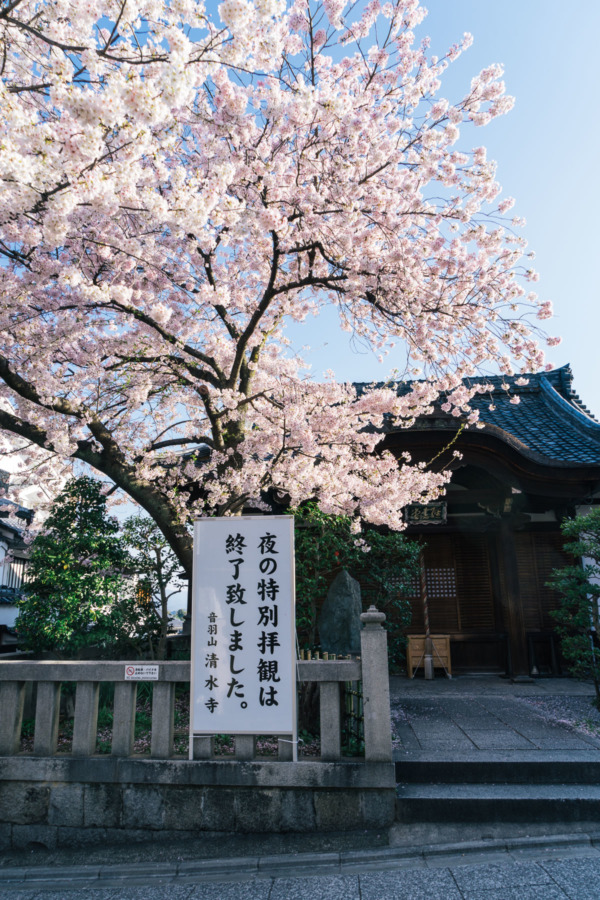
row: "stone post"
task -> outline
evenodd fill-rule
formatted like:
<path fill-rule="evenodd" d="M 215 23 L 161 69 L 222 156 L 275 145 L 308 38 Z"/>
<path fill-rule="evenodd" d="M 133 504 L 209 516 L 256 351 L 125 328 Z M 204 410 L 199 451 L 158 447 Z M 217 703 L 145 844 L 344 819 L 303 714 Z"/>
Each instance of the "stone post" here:
<path fill-rule="evenodd" d="M 341 759 L 341 719 L 340 686 L 339 682 L 320 682 L 320 713 L 321 735 L 321 759 L 325 761 L 333 761 Z"/>
<path fill-rule="evenodd" d="M 234 754 L 236 759 L 247 761 L 255 759 L 256 741 L 256 735 L 242 735 L 240 734 L 235 736 L 235 741 Z"/>
<path fill-rule="evenodd" d="M 137 688 L 137 682 L 133 681 L 115 682 L 113 717 L 113 729 L 111 753 L 115 756 L 128 757 L 133 753 Z"/>
<path fill-rule="evenodd" d="M 210 735 L 193 735 L 192 754 L 192 758 L 196 760 L 204 760 L 214 758 L 215 742 L 214 736 Z"/>
<path fill-rule="evenodd" d="M 175 685 L 173 682 L 154 682 L 153 687 L 152 716 L 151 747 L 151 758 L 170 758 L 173 753 Z"/>
<path fill-rule="evenodd" d="M 0 684 L 0 755 L 13 755 L 19 753 L 25 692 L 25 682 L 7 681 Z"/>
<path fill-rule="evenodd" d="M 61 682 L 37 682 L 37 695 L 34 738 L 34 755 L 41 756 L 52 756 L 56 753 L 58 737 L 60 704 Z"/>
<path fill-rule="evenodd" d="M 72 749 L 72 756 L 85 757 L 95 755 L 96 743 L 99 694 L 99 682 L 78 681 L 76 687 L 75 710 Z"/>
<path fill-rule="evenodd" d="M 365 753 L 365 762 L 387 762 L 392 760 L 391 722 L 387 643 L 387 634 L 383 626 L 386 617 L 372 605 L 360 618 L 364 626 L 361 632 L 361 650 Z"/>
<path fill-rule="evenodd" d="M 294 752 L 293 735 L 283 735 L 278 737 L 278 759 L 281 761 L 292 761 L 294 757 Z"/>

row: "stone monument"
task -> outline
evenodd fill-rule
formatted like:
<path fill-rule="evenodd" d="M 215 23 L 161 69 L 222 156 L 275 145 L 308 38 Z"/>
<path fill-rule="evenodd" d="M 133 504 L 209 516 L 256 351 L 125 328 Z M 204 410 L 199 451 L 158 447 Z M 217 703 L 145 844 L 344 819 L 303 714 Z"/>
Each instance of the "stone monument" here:
<path fill-rule="evenodd" d="M 342 570 L 336 577 L 330 587 L 319 617 L 318 626 L 322 651 L 339 655 L 360 654 L 360 639 L 362 607 L 360 585 L 346 570 Z"/>

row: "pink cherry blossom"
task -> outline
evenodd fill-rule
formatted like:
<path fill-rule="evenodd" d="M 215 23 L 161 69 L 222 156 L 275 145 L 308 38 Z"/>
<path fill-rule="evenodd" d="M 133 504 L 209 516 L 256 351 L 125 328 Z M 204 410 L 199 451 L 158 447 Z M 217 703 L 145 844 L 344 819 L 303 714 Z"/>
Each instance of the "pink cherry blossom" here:
<path fill-rule="evenodd" d="M 508 111 L 501 66 L 491 65 L 474 78 L 466 96 L 450 101 L 440 95 L 445 68 L 472 42 L 467 34 L 441 58 L 427 56 L 427 41 L 416 45 L 413 30 L 426 14 L 417 0 L 356 5 L 324 0 L 322 8 L 305 0 L 226 0 L 205 6 L 198 0 L 24 0 L 0 10 L 3 69 L 0 85 L 0 251 L 4 265 L 0 294 L 0 426 L 28 451 L 32 463 L 81 460 L 105 475 L 155 517 L 185 567 L 190 568 L 190 518 L 317 498 L 325 510 L 401 529 L 403 506 L 439 496 L 447 476 L 377 449 L 387 427 L 408 427 L 444 394 L 443 409 L 456 418 L 476 424 L 464 378 L 494 360 L 505 374 L 544 366 L 535 320 L 549 317 L 551 307 L 525 288 L 538 275 L 524 263 L 525 241 L 500 223 L 513 202 L 502 198 L 494 165 L 481 145 L 472 150 L 472 128 Z M 284 325 L 315 315 L 327 305 L 338 309 L 341 326 L 403 373 L 419 369 L 421 380 L 400 396 L 394 385 L 356 387 L 308 380 L 302 360 L 291 355 Z"/>

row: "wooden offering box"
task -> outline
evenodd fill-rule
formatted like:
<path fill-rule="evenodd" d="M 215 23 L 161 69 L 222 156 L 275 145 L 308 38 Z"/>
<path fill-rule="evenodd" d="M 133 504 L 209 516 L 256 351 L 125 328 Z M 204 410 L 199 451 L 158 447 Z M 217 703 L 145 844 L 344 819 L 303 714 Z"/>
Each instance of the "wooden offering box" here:
<path fill-rule="evenodd" d="M 407 647 L 407 667 L 408 677 L 412 678 L 415 670 L 419 667 L 424 667 L 425 635 L 409 635 Z M 433 645 L 433 652 L 432 652 L 434 668 L 445 668 L 448 674 L 452 675 L 450 648 L 450 639 L 449 635 L 430 635 Z"/>

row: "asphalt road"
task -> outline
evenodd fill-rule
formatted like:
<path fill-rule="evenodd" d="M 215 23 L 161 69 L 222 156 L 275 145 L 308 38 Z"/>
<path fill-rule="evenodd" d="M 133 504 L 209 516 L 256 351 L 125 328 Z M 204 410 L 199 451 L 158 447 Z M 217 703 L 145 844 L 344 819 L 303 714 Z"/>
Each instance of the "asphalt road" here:
<path fill-rule="evenodd" d="M 165 873 L 169 883 L 161 883 L 161 875 L 156 866 L 138 864 L 137 868 L 118 866 L 105 868 L 101 887 L 89 888 L 77 887 L 77 872 L 81 878 L 83 867 L 56 868 L 51 889 L 43 883 L 0 887 L 0 897 L 9 900 L 514 900 L 600 900 L 600 850 L 585 842 L 552 847 L 552 837 L 546 846 L 539 838 L 530 846 L 525 842 L 517 849 L 481 848 L 428 858 L 385 859 L 376 851 L 347 855 L 337 871 L 332 871 L 332 863 L 316 853 L 312 859 L 292 860 L 288 857 L 271 858 L 271 871 L 262 875 L 243 866 L 243 860 L 230 860 L 230 879 L 225 881 L 221 868 L 218 882 L 212 879 L 209 871 L 194 871 L 191 863 L 179 868 L 177 874 Z M 277 873 L 277 858 L 286 871 Z M 29 869 L 30 877 L 35 876 L 35 869 Z M 0 876 L 10 874 L 6 868 Z"/>

